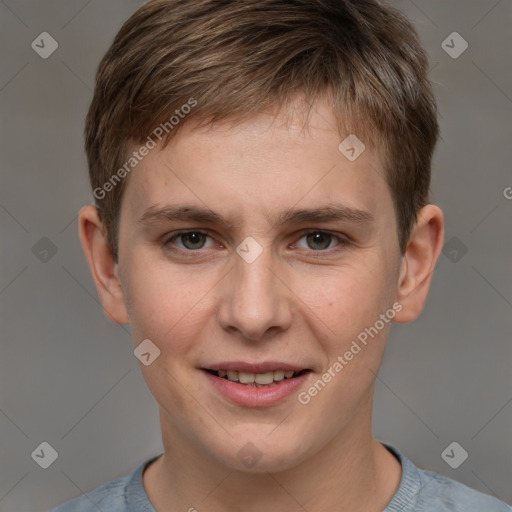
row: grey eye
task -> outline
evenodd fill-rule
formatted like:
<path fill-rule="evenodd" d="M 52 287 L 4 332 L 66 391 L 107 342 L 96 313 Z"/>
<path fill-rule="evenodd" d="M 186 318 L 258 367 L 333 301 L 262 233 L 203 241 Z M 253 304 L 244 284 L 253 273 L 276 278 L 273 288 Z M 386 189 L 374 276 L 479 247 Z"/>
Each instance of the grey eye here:
<path fill-rule="evenodd" d="M 321 250 L 329 248 L 332 241 L 333 236 L 331 234 L 323 232 L 311 232 L 306 235 L 307 244 L 309 249 L 316 250 Z"/>
<path fill-rule="evenodd" d="M 197 231 L 187 232 L 179 233 L 171 238 L 168 242 L 173 242 L 178 241 L 177 245 L 189 250 L 196 250 L 204 248 L 204 247 L 208 238 L 208 234 Z"/>

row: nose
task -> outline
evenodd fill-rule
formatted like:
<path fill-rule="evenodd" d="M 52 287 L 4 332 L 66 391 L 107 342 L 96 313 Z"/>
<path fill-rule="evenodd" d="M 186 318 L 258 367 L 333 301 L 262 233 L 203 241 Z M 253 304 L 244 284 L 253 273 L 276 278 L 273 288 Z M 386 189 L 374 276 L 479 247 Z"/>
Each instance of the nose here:
<path fill-rule="evenodd" d="M 283 283 L 284 279 L 279 276 L 279 262 L 273 262 L 270 249 L 265 249 L 257 259 L 249 263 L 234 253 L 234 267 L 222 289 L 220 306 L 218 310 L 218 321 L 222 328 L 233 333 L 239 333 L 240 337 L 254 342 L 268 337 L 272 331 L 276 333 L 287 329 L 291 325 L 292 313 L 291 305 L 292 299 L 292 293 Z"/>

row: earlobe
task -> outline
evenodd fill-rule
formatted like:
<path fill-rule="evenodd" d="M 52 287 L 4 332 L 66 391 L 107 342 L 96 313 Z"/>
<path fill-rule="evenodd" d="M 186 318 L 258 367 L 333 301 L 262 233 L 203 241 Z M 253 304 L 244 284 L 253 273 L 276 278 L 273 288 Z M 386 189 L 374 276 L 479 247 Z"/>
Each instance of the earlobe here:
<path fill-rule="evenodd" d="M 79 237 L 94 280 L 106 316 L 115 323 L 124 324 L 130 323 L 122 290 L 118 265 L 115 261 L 104 234 L 104 227 L 96 208 L 92 205 L 87 205 L 79 211 Z"/>
<path fill-rule="evenodd" d="M 418 221 L 411 234 L 406 251 L 402 259 L 397 295 L 397 300 L 402 306 L 402 310 L 395 316 L 394 321 L 398 323 L 407 323 L 416 319 L 421 313 L 425 304 L 432 279 L 432 275 L 441 251 L 444 239 L 444 216 L 439 207 L 430 204 L 418 211 Z"/>

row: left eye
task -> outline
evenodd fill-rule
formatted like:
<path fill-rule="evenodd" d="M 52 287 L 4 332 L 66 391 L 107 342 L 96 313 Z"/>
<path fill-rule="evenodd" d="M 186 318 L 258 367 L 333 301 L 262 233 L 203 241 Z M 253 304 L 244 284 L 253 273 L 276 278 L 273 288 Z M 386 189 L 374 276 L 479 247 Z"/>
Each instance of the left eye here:
<path fill-rule="evenodd" d="M 299 248 L 311 249 L 315 251 L 319 251 L 331 248 L 331 242 L 337 240 L 339 244 L 340 242 L 339 238 L 329 233 L 320 231 L 315 231 L 305 234 L 300 240 L 306 239 L 306 247 L 303 246 Z M 297 247 L 299 247 L 300 241 L 297 243 Z"/>

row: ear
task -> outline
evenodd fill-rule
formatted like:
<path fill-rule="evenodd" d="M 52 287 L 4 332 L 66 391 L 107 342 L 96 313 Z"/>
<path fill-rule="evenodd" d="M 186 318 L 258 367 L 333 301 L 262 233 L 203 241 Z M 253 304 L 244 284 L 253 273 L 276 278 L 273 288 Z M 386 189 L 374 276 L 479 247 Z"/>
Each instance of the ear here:
<path fill-rule="evenodd" d="M 119 277 L 119 268 L 106 241 L 104 226 L 95 207 L 88 204 L 79 211 L 79 237 L 95 283 L 106 316 L 115 323 L 124 324 L 129 323 L 129 319 Z"/>
<path fill-rule="evenodd" d="M 397 301 L 402 305 L 402 309 L 395 315 L 393 321 L 399 323 L 405 323 L 413 321 L 420 315 L 426 301 L 436 263 L 441 252 L 444 240 L 444 217 L 440 208 L 429 203 L 418 212 L 418 220 L 409 238 L 408 245 L 402 260 L 397 295 Z"/>

